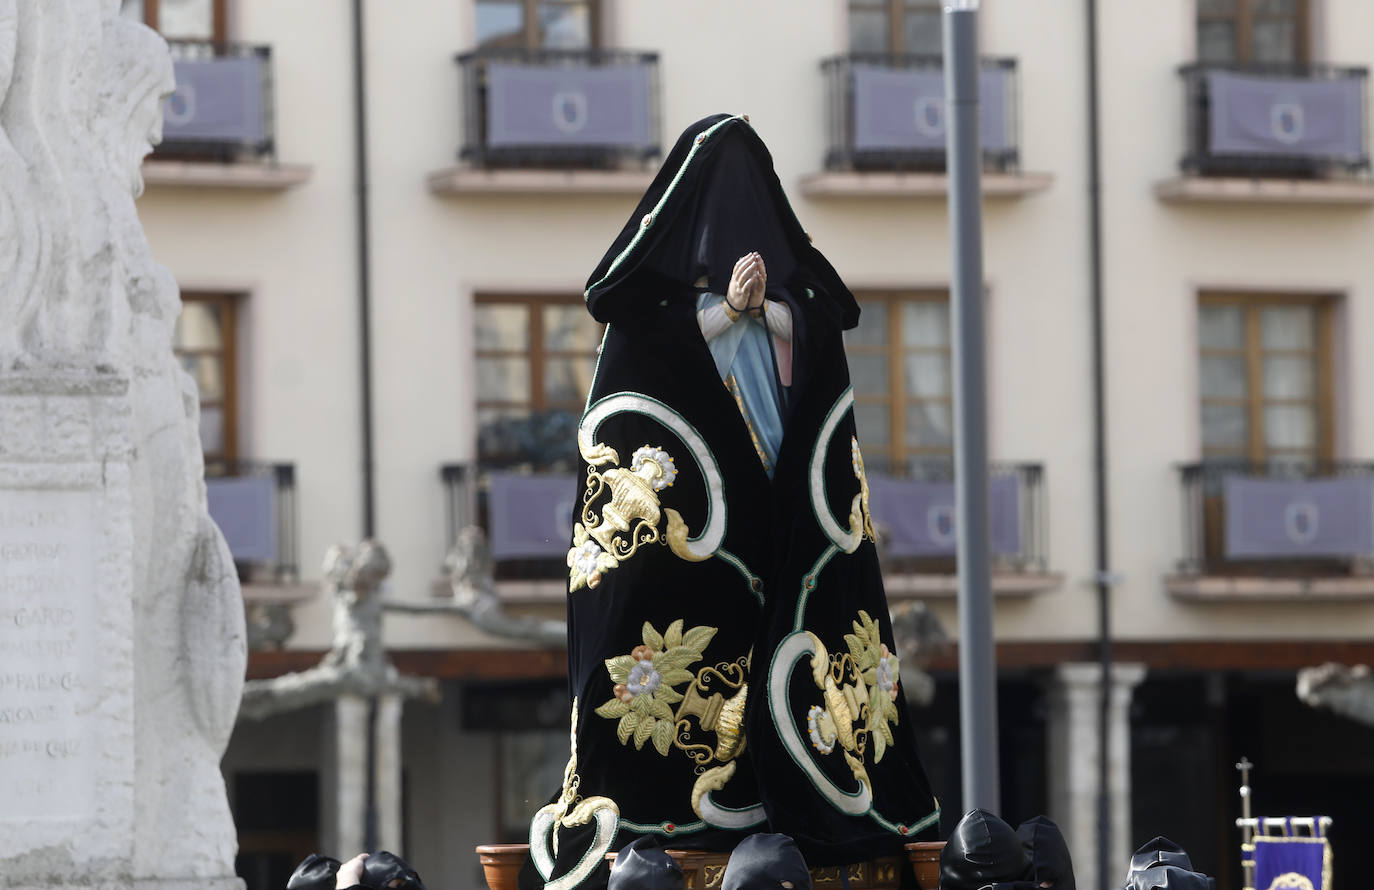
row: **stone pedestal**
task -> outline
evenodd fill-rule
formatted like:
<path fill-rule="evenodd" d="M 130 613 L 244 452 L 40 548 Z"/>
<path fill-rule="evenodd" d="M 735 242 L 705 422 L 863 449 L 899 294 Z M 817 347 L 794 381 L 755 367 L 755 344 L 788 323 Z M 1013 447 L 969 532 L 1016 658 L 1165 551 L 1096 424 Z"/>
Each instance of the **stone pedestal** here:
<path fill-rule="evenodd" d="M 1099 780 L 1099 749 L 1100 667 L 1097 663 L 1060 664 L 1047 697 L 1049 706 L 1048 758 L 1049 816 L 1057 822 L 1063 832 L 1073 858 L 1077 885 L 1087 888 L 1101 887 L 1097 857 L 1097 823 Z M 1109 712 L 1109 759 L 1108 794 L 1111 825 L 1107 879 L 1124 874 L 1133 848 L 1130 819 L 1130 741 L 1129 708 L 1133 690 L 1146 676 L 1143 664 L 1117 664 L 1112 667 Z"/>
<path fill-rule="evenodd" d="M 0 870 L 5 887 L 49 878 L 131 874 L 136 772 L 134 756 L 133 533 L 126 381 L 116 377 L 59 380 L 0 375 L 0 800 Z"/>

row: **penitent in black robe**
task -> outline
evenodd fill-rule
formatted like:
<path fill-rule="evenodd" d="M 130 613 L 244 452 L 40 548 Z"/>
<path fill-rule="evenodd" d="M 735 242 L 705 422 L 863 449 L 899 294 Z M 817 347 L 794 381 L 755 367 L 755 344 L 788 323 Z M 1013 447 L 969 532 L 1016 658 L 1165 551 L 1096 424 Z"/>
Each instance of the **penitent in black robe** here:
<path fill-rule="evenodd" d="M 872 537 L 841 332 L 859 319 L 855 299 L 804 232 L 787 202 L 767 150 L 744 117 L 718 115 L 691 125 L 674 147 L 635 213 L 592 275 L 586 293 L 589 311 L 608 326 L 578 439 L 583 466 L 569 561 L 569 670 L 573 701 L 572 750 L 560 795 L 536 815 L 531 827 L 531 860 L 550 890 L 605 885 L 604 854 L 648 833 L 670 847 L 727 850 L 749 833 L 772 830 L 793 836 L 811 865 L 833 865 L 901 854 L 903 844 L 935 829 L 939 812 L 920 762 L 903 696 L 888 611 Z M 696 319 L 698 292 L 725 293 L 735 260 L 757 249 L 768 269 L 768 299 L 786 301 L 792 316 L 791 385 L 782 389 L 784 435 L 772 478 L 765 472 L 740 409 L 719 375 Z"/>

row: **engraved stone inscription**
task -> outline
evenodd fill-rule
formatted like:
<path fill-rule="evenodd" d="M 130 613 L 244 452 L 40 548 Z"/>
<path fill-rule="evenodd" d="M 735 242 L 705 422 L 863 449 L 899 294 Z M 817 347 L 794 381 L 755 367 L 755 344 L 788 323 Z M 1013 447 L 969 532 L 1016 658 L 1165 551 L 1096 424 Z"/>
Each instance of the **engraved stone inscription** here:
<path fill-rule="evenodd" d="M 84 818 L 94 812 L 96 767 L 100 754 L 96 720 L 100 698 L 98 663 L 98 617 L 95 613 L 96 559 L 101 545 L 94 530 L 95 493 L 90 491 L 7 491 L 0 492 L 0 800 L 7 801 L 0 819 Z"/>

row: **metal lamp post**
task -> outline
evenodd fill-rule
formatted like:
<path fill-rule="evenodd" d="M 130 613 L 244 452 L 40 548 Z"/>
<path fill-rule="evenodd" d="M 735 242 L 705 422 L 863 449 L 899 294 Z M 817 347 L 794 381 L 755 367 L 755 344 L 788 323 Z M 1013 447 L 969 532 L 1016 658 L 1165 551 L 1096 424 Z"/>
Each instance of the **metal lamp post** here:
<path fill-rule="evenodd" d="M 995 650 L 993 646 L 989 549 L 985 366 L 981 226 L 981 156 L 979 132 L 979 60 L 977 44 L 977 0 L 947 0 L 943 12 L 949 221 L 952 247 L 952 337 L 954 362 L 955 458 L 957 517 L 958 603 L 962 785 L 964 809 L 980 808 L 1000 813 Z"/>

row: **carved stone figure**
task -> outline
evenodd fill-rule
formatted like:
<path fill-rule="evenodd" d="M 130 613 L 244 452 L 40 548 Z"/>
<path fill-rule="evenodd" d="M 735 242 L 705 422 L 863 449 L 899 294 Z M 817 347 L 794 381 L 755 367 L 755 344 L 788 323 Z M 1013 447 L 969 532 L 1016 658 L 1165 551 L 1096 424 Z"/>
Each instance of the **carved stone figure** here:
<path fill-rule="evenodd" d="M 331 546 L 324 560 L 324 588 L 333 603 L 333 644 L 316 667 L 270 679 L 249 681 L 245 686 L 239 717 L 256 720 L 278 713 L 351 696 L 366 698 L 386 694 L 437 700 L 440 694 L 435 679 L 403 676 L 387 661 L 381 633 L 381 622 L 384 605 L 380 588 L 392 565 L 383 545 L 366 540 L 355 548 L 344 545 Z"/>
<path fill-rule="evenodd" d="M 227 546 L 207 512 L 195 384 L 176 362 L 170 339 L 180 300 L 171 272 L 154 262 L 134 207 L 142 158 L 160 137 L 161 101 L 175 87 L 167 46 L 153 31 L 119 16 L 118 4 L 107 0 L 0 0 L 0 319 L 0 427 L 6 446 L 0 464 L 30 437 L 63 443 L 37 448 L 20 475 L 0 473 L 0 490 L 13 485 L 37 506 L 68 491 L 88 491 L 95 506 L 91 533 L 72 531 L 70 545 L 59 551 L 76 570 L 87 552 L 99 554 L 92 588 L 71 588 L 99 617 L 126 635 L 109 661 L 130 694 L 120 713 L 73 712 L 70 731 L 105 739 L 95 770 L 113 789 L 96 801 L 88 829 L 71 828 L 72 837 L 53 836 L 49 847 L 7 844 L 0 851 L 0 873 L 24 886 L 44 886 L 56 876 L 63 886 L 238 888 L 232 867 L 237 842 L 218 765 L 233 726 L 245 665 L 243 610 L 238 582 Z M 82 681 L 92 687 L 115 681 L 96 671 Z M 75 641 L 77 647 L 96 645 L 103 631 Z M 82 813 L 88 804 L 74 797 L 63 805 Z"/>
<path fill-rule="evenodd" d="M 1312 707 L 1323 708 L 1368 726 L 1374 726 L 1374 676 L 1367 665 L 1349 666 L 1332 663 L 1327 663 L 1320 666 L 1302 669 L 1297 677 L 1297 694 L 1300 700 Z"/>

